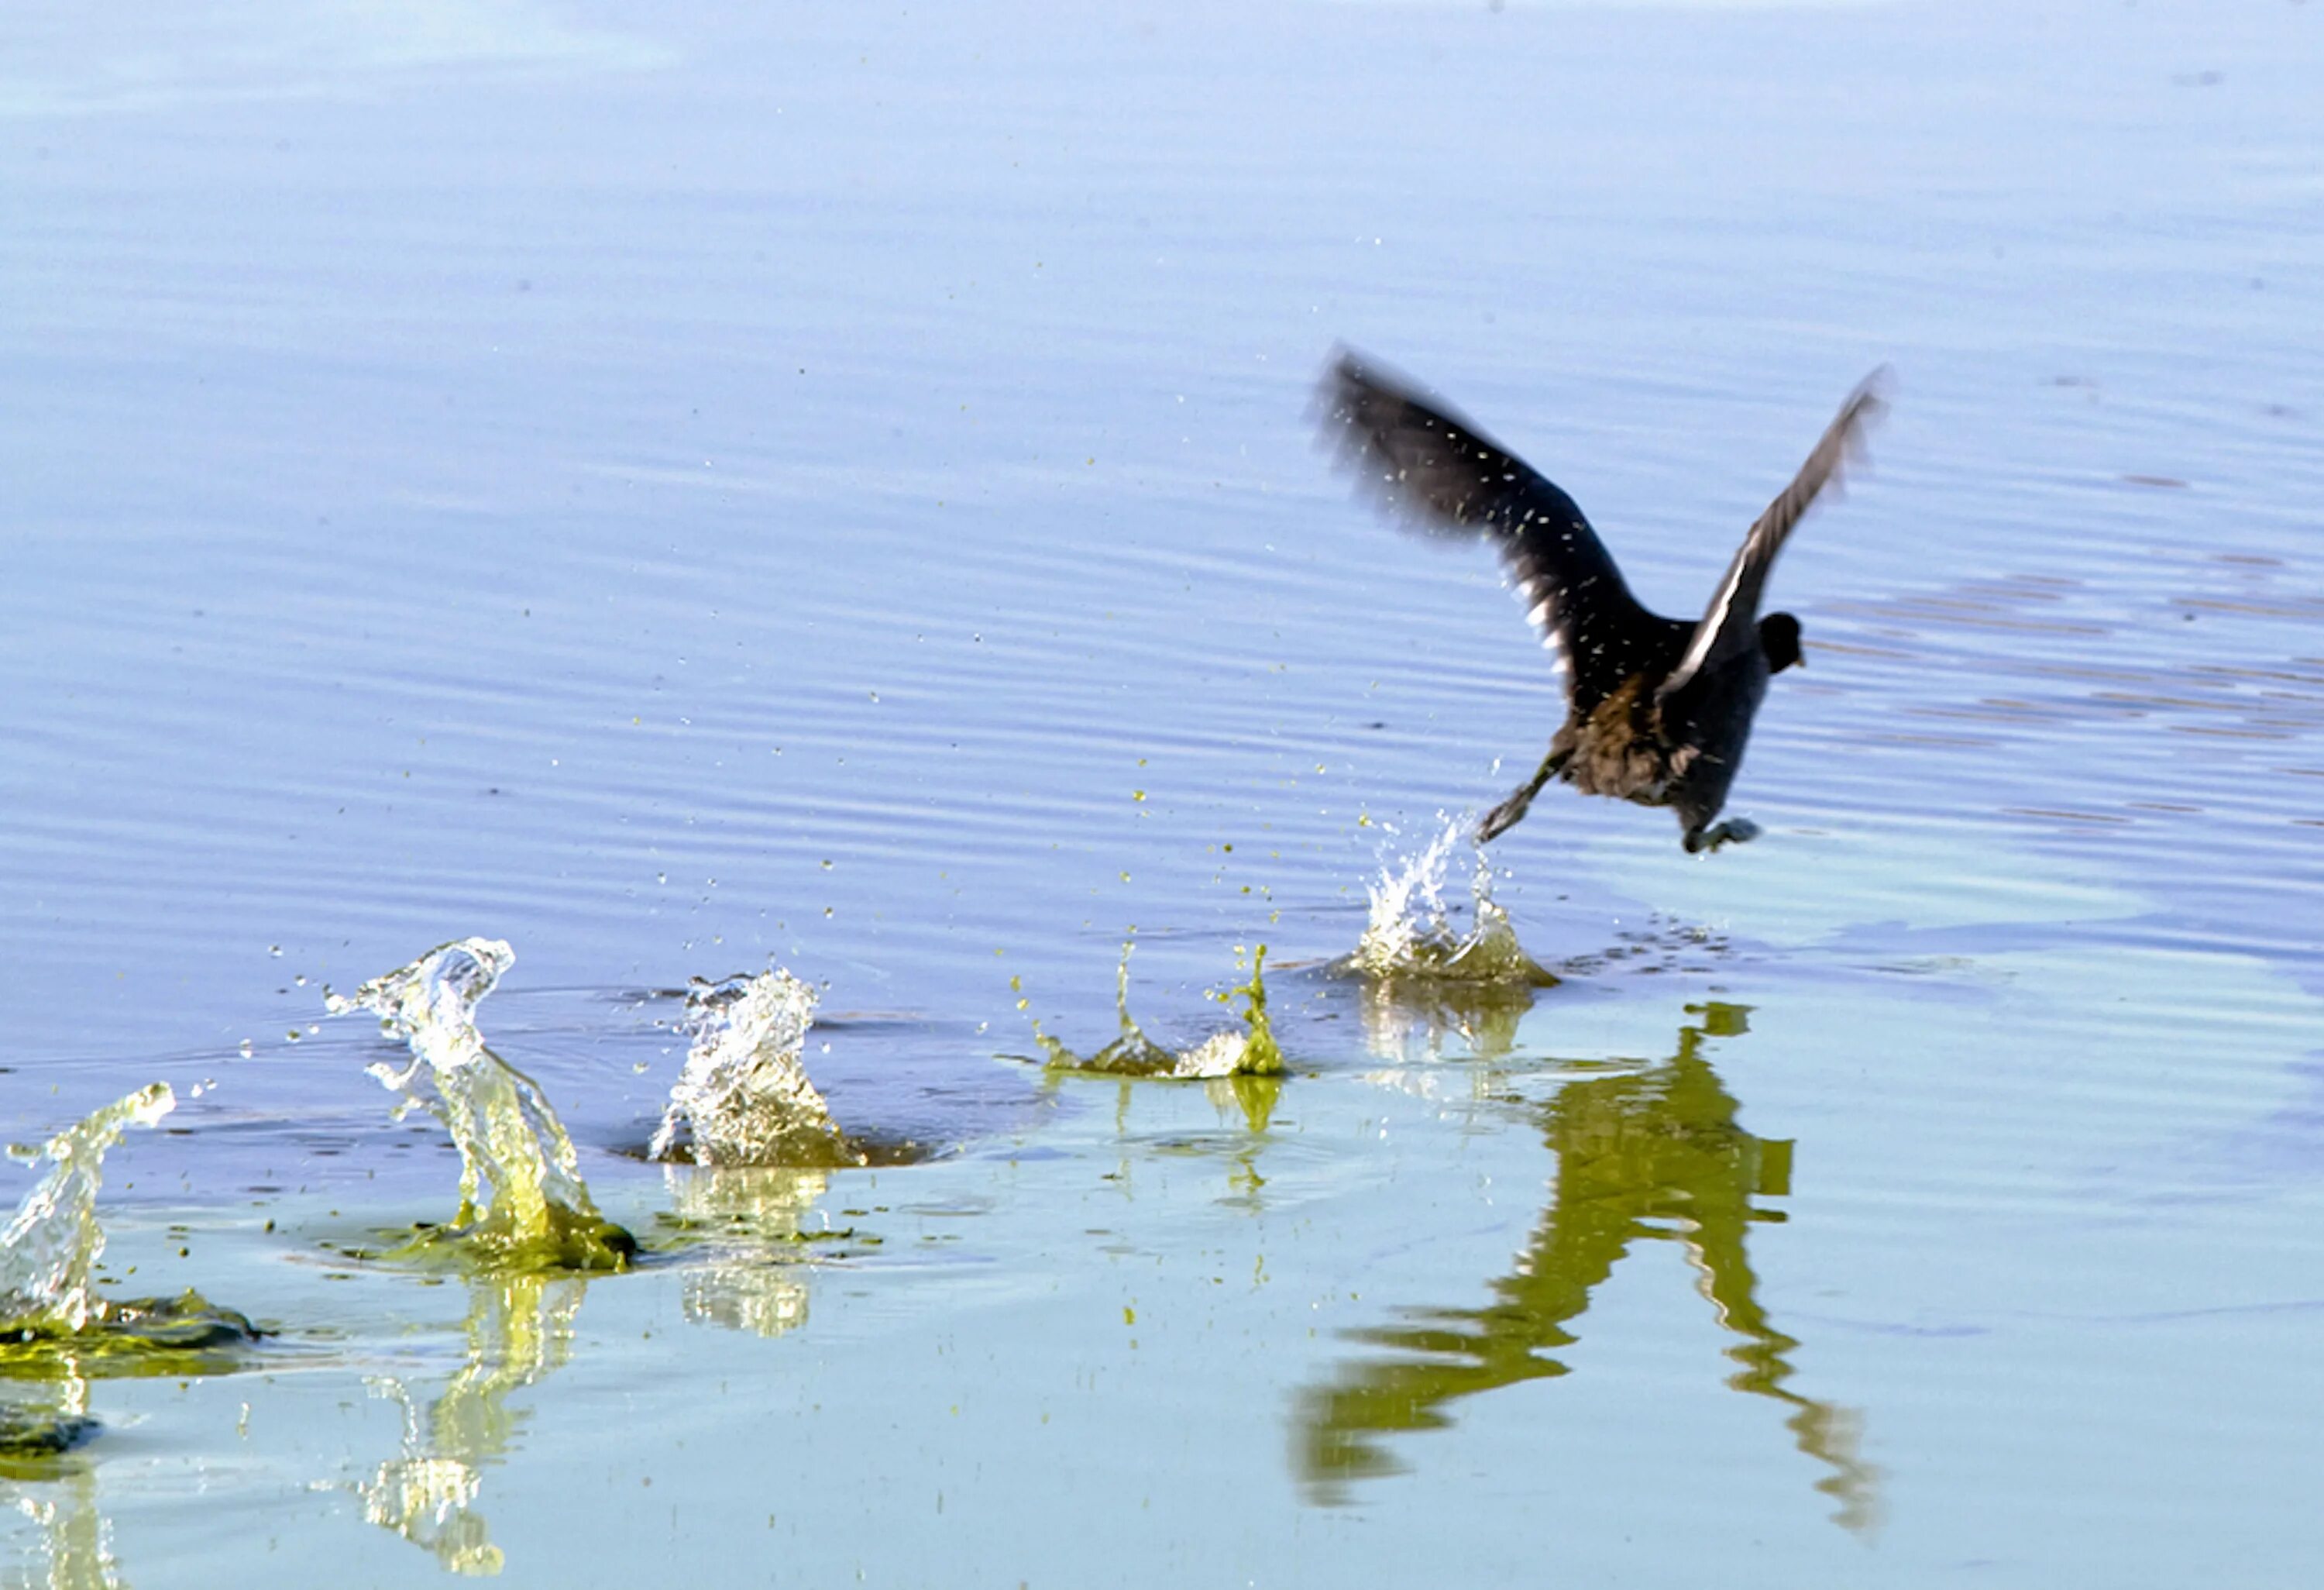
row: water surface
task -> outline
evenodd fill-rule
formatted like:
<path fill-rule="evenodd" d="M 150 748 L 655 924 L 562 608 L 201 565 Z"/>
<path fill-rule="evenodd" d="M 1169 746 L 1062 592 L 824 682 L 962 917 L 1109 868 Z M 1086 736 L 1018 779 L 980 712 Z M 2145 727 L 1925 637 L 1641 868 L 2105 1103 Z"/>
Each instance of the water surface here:
<path fill-rule="evenodd" d="M 2301 1585 L 2318 1561 L 2324 1187 L 2324 726 L 2323 20 L 2312 6 L 1296 7 L 733 13 L 647 23 L 578 4 L 292 10 L 253 0 L 204 14 L 32 6 L 0 74 L 5 550 L 0 594 L 0 1127 L 34 1143 L 157 1080 L 181 1102 L 106 1161 L 105 1289 L 202 1295 L 277 1332 L 235 1373 L 0 1382 L 12 1413 L 98 1422 L 76 1451 L 0 1473 L 0 1561 L 29 1583 L 417 1582 L 447 1569 L 587 1583 L 665 1573 L 675 1551 L 772 1583 L 1622 1582 Z M 1574 493 L 1649 604 L 1690 612 L 1853 382 L 1886 360 L 1900 382 L 1870 472 L 1794 538 L 1775 591 L 1805 624 L 1809 668 L 1777 680 L 1733 800 L 1762 840 L 1690 859 L 1666 817 L 1551 791 L 1494 854 L 1493 898 L 1554 987 L 1372 987 L 1344 974 L 1379 880 L 1532 768 L 1555 721 L 1554 684 L 1489 559 L 1406 541 L 1356 504 L 1310 433 L 1311 384 L 1340 337 L 1417 372 Z M 457 1211 L 460 1161 L 432 1120 L 395 1121 L 365 1067 L 409 1057 L 322 999 L 472 934 L 516 947 L 482 1032 L 553 1100 L 596 1204 L 652 1261 L 593 1276 L 434 1268 L 366 1255 Z M 686 1058 L 685 988 L 775 963 L 820 994 L 803 1058 L 841 1128 L 930 1148 L 917 1164 L 725 1170 L 642 1159 Z M 1176 1052 L 1237 1023 L 1219 1003 L 1260 944 L 1284 1078 L 1169 1082 L 1044 1072 L 1031 1022 L 1086 1050 L 1111 1037 L 1123 940 L 1139 1029 Z"/>

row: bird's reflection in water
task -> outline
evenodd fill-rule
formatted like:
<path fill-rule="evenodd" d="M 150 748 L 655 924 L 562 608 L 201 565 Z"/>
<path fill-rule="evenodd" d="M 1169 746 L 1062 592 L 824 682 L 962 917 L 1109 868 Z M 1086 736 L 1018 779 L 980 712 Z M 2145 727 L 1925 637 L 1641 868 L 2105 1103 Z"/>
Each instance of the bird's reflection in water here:
<path fill-rule="evenodd" d="M 1702 1053 L 1705 1040 L 1746 1032 L 1747 1008 L 1716 1003 L 1690 1009 L 1702 1021 L 1682 1028 L 1676 1054 L 1641 1069 L 1570 1082 L 1540 1108 L 1539 1122 L 1557 1163 L 1551 1202 L 1511 1272 L 1493 1283 L 1494 1300 L 1483 1308 L 1415 1310 L 1406 1325 L 1356 1333 L 1393 1355 L 1348 1366 L 1333 1383 L 1305 1392 L 1296 1417 L 1296 1464 L 1313 1499 L 1340 1501 L 1349 1482 L 1398 1470 L 1382 1437 L 1448 1425 L 1448 1405 L 1466 1396 L 1569 1372 L 1550 1352 L 1577 1341 L 1570 1327 L 1587 1311 L 1592 1292 L 1637 1241 L 1681 1241 L 1722 1327 L 1738 1337 L 1726 1354 L 1738 1367 L 1729 1385 L 1785 1405 L 1797 1447 L 1830 1471 L 1816 1484 L 1836 1502 L 1835 1521 L 1858 1531 L 1875 1523 L 1877 1472 L 1858 1457 L 1859 1421 L 1853 1412 L 1791 1391 L 1793 1338 L 1775 1328 L 1758 1299 L 1745 1239 L 1752 1222 L 1781 1222 L 1784 1214 L 1753 1207 L 1753 1198 L 1789 1193 L 1792 1142 L 1757 1138 L 1735 1123 L 1738 1106 Z"/>
<path fill-rule="evenodd" d="M 128 1583 L 114 1556 L 111 1526 L 97 1505 L 96 1467 L 71 1450 L 95 1428 L 89 1415 L 88 1382 L 70 1367 L 0 1404 L 0 1509 L 12 1510 L 27 1521 L 33 1544 L 0 1564 L 0 1590 L 124 1590 Z M 12 1537 L 0 1530 L 0 1556 L 8 1553 Z"/>
<path fill-rule="evenodd" d="M 530 1410 L 508 1407 L 510 1394 L 542 1381 L 569 1360 L 576 1316 L 590 1282 L 574 1272 L 479 1274 L 466 1278 L 470 1307 L 465 1325 L 467 1362 L 423 1410 L 399 1378 L 380 1375 L 366 1382 L 374 1394 L 399 1403 L 405 1421 L 401 1453 L 357 1486 L 368 1520 L 429 1550 L 446 1569 L 469 1575 L 498 1574 L 503 1564 L 503 1553 L 490 1541 L 487 1521 L 475 1507 L 484 1468 L 503 1459 L 520 1438 Z"/>

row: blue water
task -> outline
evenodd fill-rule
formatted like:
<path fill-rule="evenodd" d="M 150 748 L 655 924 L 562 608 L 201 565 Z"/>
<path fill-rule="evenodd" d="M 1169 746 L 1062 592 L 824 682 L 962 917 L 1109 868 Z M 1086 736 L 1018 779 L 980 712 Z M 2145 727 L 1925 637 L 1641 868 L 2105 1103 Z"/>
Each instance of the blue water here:
<path fill-rule="evenodd" d="M 366 1519 L 359 1487 L 404 1441 L 391 1376 L 461 1454 L 510 1576 L 597 1584 L 687 1563 L 782 1584 L 1508 1581 L 2302 1585 L 2315 1564 L 2324 1159 L 2324 14 L 2306 5 L 1646 7 L 745 8 L 671 20 L 546 3 L 304 10 L 254 0 L 203 14 L 29 6 L 0 58 L 0 1129 L 38 1139 L 149 1080 L 218 1084 L 108 1161 L 113 1276 L 124 1291 L 195 1286 L 283 1332 L 251 1373 L 83 1387 L 106 1431 L 64 1471 L 0 1479 L 0 1560 L 42 1584 L 101 1525 L 123 1582 L 423 1581 L 439 1558 Z M 1575 495 L 1651 605 L 1691 613 L 1854 381 L 1885 361 L 1899 380 L 1869 470 L 1794 538 L 1773 592 L 1806 626 L 1808 669 L 1776 679 L 1732 801 L 1763 839 L 1690 859 L 1666 816 L 1551 791 L 1492 855 L 1522 938 L 1568 981 L 1515 1005 L 1377 997 L 1327 973 L 1363 928 L 1367 883 L 1532 768 L 1556 722 L 1555 684 L 1489 558 L 1406 541 L 1358 504 L 1313 437 L 1312 384 L 1340 338 L 1412 369 Z M 719 1197 L 830 1241 L 587 1282 L 469 1282 L 336 1255 L 452 1209 L 456 1161 L 362 1073 L 392 1050 L 321 999 L 469 933 L 517 948 L 483 1029 L 556 1100 L 606 1214 L 639 1228 Z M 807 1059 L 842 1123 L 942 1145 L 931 1163 L 722 1192 L 636 1161 L 682 1058 L 673 988 L 773 961 L 827 986 Z M 1084 1050 L 1113 1034 L 1113 966 L 1134 932 L 1132 1011 L 1162 1040 L 1199 1039 L 1257 943 L 1293 1075 L 1266 1114 L 1201 1087 L 1041 1079 L 1029 1019 Z"/>

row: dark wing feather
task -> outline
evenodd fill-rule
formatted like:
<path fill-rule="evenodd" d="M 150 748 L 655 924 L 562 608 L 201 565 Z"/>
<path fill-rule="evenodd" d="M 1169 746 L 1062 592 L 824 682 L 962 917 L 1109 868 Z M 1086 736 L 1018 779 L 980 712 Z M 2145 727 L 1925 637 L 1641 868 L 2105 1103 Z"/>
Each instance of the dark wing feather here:
<path fill-rule="evenodd" d="M 1612 559 L 1572 499 L 1546 478 L 1392 373 L 1344 349 L 1327 371 L 1321 392 L 1323 422 L 1346 463 L 1374 493 L 1415 526 L 1436 536 L 1487 539 L 1496 545 L 1535 624 L 1568 664 L 1568 691 L 1575 709 L 1585 713 L 1650 661 L 1640 652 L 1659 642 L 1665 659 L 1677 650 L 1665 630 L 1684 635 L 1689 626 L 1649 615 L 1631 596 Z"/>
<path fill-rule="evenodd" d="M 1657 698 L 1668 698 L 1700 673 L 1758 645 L 1758 611 L 1767 577 L 1787 537 L 1827 486 L 1838 487 L 1846 464 L 1864 458 L 1864 433 L 1885 410 L 1889 372 L 1885 365 L 1870 374 L 1850 394 L 1794 478 L 1754 522 L 1689 642 L 1685 653 L 1657 690 Z"/>

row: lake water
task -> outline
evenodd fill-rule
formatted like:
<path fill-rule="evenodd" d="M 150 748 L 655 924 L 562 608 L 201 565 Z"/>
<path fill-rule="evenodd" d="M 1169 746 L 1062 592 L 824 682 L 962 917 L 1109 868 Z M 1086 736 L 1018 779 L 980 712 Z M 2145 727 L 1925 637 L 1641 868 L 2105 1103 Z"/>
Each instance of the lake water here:
<path fill-rule="evenodd" d="M 154 1080 L 182 1103 L 106 1162 L 110 1292 L 200 1291 L 275 1331 L 222 1373 L 0 1379 L 0 1399 L 101 1421 L 78 1452 L 0 1471 L 0 1583 L 402 1585 L 496 1567 L 521 1583 L 991 1584 L 2310 1585 L 2324 1558 L 2324 5 L 2237 5 L 754 8 L 657 21 L 545 0 L 105 11 L 32 0 L 1 51 L 0 1131 L 35 1142 Z M 1794 538 L 1774 594 L 1805 624 L 1809 668 L 1776 679 L 1731 804 L 1764 837 L 1689 858 L 1668 816 L 1551 790 L 1492 854 L 1495 897 L 1560 985 L 1531 993 L 1376 988 L 1333 971 L 1365 928 L 1368 887 L 1532 768 L 1557 719 L 1555 684 L 1489 557 L 1406 541 L 1355 502 L 1313 435 L 1312 385 L 1338 338 L 1416 371 L 1576 495 L 1651 605 L 1690 614 L 1854 381 L 1886 361 L 1898 382 L 1870 470 Z M 560 1110 L 600 1207 L 664 1252 L 626 1275 L 499 1274 L 348 1255 L 456 1207 L 458 1161 L 364 1072 L 400 1051 L 322 997 L 477 933 L 517 951 L 478 1022 Z M 774 962 L 822 988 L 805 1058 L 843 1123 L 933 1151 L 921 1163 L 735 1176 L 640 1160 L 683 1057 L 674 989 Z M 1111 1038 L 1124 941 L 1131 1013 L 1164 1042 L 1202 1039 L 1260 944 L 1286 1079 L 1227 1085 L 1055 1076 L 1011 1057 Z"/>

